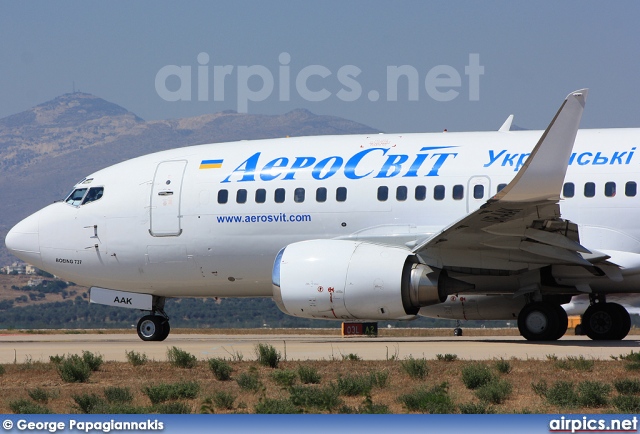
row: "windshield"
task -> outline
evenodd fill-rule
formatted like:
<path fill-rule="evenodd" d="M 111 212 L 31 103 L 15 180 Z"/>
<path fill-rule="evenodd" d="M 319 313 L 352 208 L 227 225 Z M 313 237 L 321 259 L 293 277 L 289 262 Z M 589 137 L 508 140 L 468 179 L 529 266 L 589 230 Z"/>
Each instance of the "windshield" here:
<path fill-rule="evenodd" d="M 82 188 L 80 189 L 76 189 L 69 195 L 65 201 L 65 202 L 74 206 L 79 206 L 82 202 L 82 200 L 87 190 L 87 188 Z"/>

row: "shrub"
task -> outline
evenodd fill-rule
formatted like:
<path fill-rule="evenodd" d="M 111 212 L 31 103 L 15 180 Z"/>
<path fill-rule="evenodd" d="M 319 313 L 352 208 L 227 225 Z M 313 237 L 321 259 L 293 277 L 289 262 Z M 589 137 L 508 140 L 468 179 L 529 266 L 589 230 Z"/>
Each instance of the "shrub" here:
<path fill-rule="evenodd" d="M 196 382 L 180 382 L 172 384 L 162 383 L 155 385 L 150 385 L 143 387 L 142 391 L 150 400 L 153 405 L 158 404 L 169 400 L 186 399 L 191 399 L 196 398 L 200 388 L 199 384 Z"/>
<path fill-rule="evenodd" d="M 383 404 L 374 404 L 370 395 L 367 395 L 361 406 L 357 409 L 359 414 L 390 414 L 388 406 Z"/>
<path fill-rule="evenodd" d="M 250 372 L 246 372 L 239 375 L 236 379 L 237 384 L 239 385 L 241 389 L 248 390 L 254 392 L 258 392 L 262 386 L 257 371 L 251 369 Z"/>
<path fill-rule="evenodd" d="M 362 359 L 361 357 L 354 353 L 350 353 L 346 355 L 341 355 L 343 361 L 361 361 Z"/>
<path fill-rule="evenodd" d="M 125 350 L 126 357 L 129 363 L 134 366 L 140 366 L 145 364 L 148 360 L 147 355 L 143 353 L 142 354 L 132 350 L 133 351 L 127 351 Z"/>
<path fill-rule="evenodd" d="M 578 396 L 575 390 L 573 383 L 565 381 L 558 381 L 548 389 L 545 396 L 548 402 L 551 404 L 562 407 L 576 407 L 578 400 Z"/>
<path fill-rule="evenodd" d="M 458 357 L 456 354 L 450 354 L 448 353 L 443 355 L 441 354 L 436 354 L 436 356 L 437 360 L 441 361 L 450 362 L 456 361 Z"/>
<path fill-rule="evenodd" d="M 209 359 L 208 362 L 210 370 L 212 371 L 217 380 L 222 381 L 226 381 L 230 380 L 231 373 L 233 368 L 224 360 L 219 358 L 215 358 L 213 359 Z"/>
<path fill-rule="evenodd" d="M 462 372 L 462 378 L 463 382 L 468 389 L 475 389 L 479 388 L 488 383 L 494 378 L 490 370 L 486 365 L 479 363 L 474 363 L 463 367 Z"/>
<path fill-rule="evenodd" d="M 293 414 L 302 412 L 289 400 L 285 399 L 274 399 L 266 398 L 261 400 L 255 405 L 254 410 L 256 414 Z"/>
<path fill-rule="evenodd" d="M 372 387 L 371 377 L 362 375 L 348 375 L 346 376 L 339 376 L 337 380 L 337 388 L 340 395 L 351 396 L 356 396 L 361 395 L 365 396 L 370 394 Z"/>
<path fill-rule="evenodd" d="M 625 379 L 621 380 L 614 381 L 614 386 L 617 392 L 624 395 L 636 395 L 640 394 L 640 380 L 634 379 Z"/>
<path fill-rule="evenodd" d="M 6 371 L 6 369 L 4 365 L 0 364 L 0 375 L 4 375 Z"/>
<path fill-rule="evenodd" d="M 186 403 L 182 402 L 170 402 L 168 403 L 164 403 L 156 405 L 152 407 L 152 412 L 162 414 L 190 414 L 191 410 L 190 406 Z"/>
<path fill-rule="evenodd" d="M 338 407 L 341 403 L 341 401 L 337 388 L 332 385 L 323 387 L 322 388 L 307 386 L 293 386 L 290 390 L 290 400 L 295 405 L 307 408 L 311 407 L 326 411 L 330 411 Z"/>
<path fill-rule="evenodd" d="M 502 373 L 503 374 L 508 374 L 510 373 L 512 369 L 511 364 L 507 361 L 503 359 L 501 359 L 496 361 L 495 366 L 498 372 Z"/>
<path fill-rule="evenodd" d="M 65 356 L 63 355 L 57 355 L 53 356 L 49 356 L 50 363 L 56 364 L 60 364 L 65 358 Z"/>
<path fill-rule="evenodd" d="M 459 410 L 461 414 L 496 414 L 494 407 L 489 406 L 485 403 L 468 403 L 459 405 Z"/>
<path fill-rule="evenodd" d="M 18 414 L 52 414 L 52 412 L 47 408 L 41 405 L 35 403 L 27 399 L 22 399 L 18 400 L 9 402 L 9 407 L 13 413 Z"/>
<path fill-rule="evenodd" d="M 578 394 L 578 404 L 585 407 L 595 408 L 596 407 L 603 407 L 608 405 L 608 397 L 611 391 L 611 386 L 597 381 L 587 381 L 589 380 L 579 383 L 577 388 Z"/>
<path fill-rule="evenodd" d="M 72 397 L 76 404 L 76 408 L 83 413 L 87 414 L 98 413 L 104 413 L 107 406 L 105 402 L 102 398 L 95 394 L 89 394 L 85 393 L 81 395 L 73 395 Z"/>
<path fill-rule="evenodd" d="M 621 355 L 618 357 L 622 360 L 629 362 L 640 362 L 640 352 L 637 353 L 632 350 L 629 354 L 625 355 Z"/>
<path fill-rule="evenodd" d="M 410 377 L 422 380 L 428 375 L 428 367 L 426 359 L 415 359 L 412 357 L 410 357 L 401 362 L 401 365 L 404 370 Z"/>
<path fill-rule="evenodd" d="M 448 393 L 448 383 L 443 383 L 440 385 L 427 389 L 423 387 L 416 389 L 411 393 L 399 396 L 398 400 L 406 407 L 408 411 L 415 411 L 433 414 L 447 414 L 452 413 L 455 409 L 453 402 Z"/>
<path fill-rule="evenodd" d="M 111 404 L 122 404 L 131 403 L 133 400 L 133 395 L 129 388 L 125 387 L 117 387 L 106 387 L 104 390 L 104 394 L 107 401 Z"/>
<path fill-rule="evenodd" d="M 36 389 L 31 389 L 27 390 L 27 392 L 30 398 L 34 401 L 39 402 L 45 404 L 47 403 L 50 397 L 50 395 L 45 389 L 39 388 L 34 388 Z"/>
<path fill-rule="evenodd" d="M 536 383 L 531 383 L 532 390 L 539 396 L 545 399 L 548 392 L 548 386 L 545 380 L 541 379 Z"/>
<path fill-rule="evenodd" d="M 476 395 L 481 401 L 493 404 L 501 404 L 505 402 L 512 393 L 512 386 L 507 380 L 495 380 L 495 379 L 479 387 L 476 391 Z"/>
<path fill-rule="evenodd" d="M 69 383 L 78 382 L 86 382 L 90 378 L 92 371 L 89 365 L 85 362 L 83 358 L 77 355 L 72 355 L 63 360 L 60 364 L 57 365 L 57 370 L 62 380 Z"/>
<path fill-rule="evenodd" d="M 310 366 L 300 365 L 297 370 L 301 381 L 304 384 L 319 384 L 321 380 L 321 376 L 318 371 L 314 367 Z"/>
<path fill-rule="evenodd" d="M 271 377 L 276 384 L 283 387 L 287 387 L 287 388 L 291 386 L 295 383 L 297 376 L 296 372 L 292 370 L 277 370 L 272 372 Z"/>
<path fill-rule="evenodd" d="M 591 371 L 594 366 L 594 360 L 585 358 L 581 354 L 579 357 L 569 356 L 565 359 L 557 360 L 556 363 L 556 367 L 560 369 L 567 370 L 575 369 L 576 370 L 587 371 Z"/>
<path fill-rule="evenodd" d="M 255 348 L 255 352 L 257 357 L 257 360 L 261 365 L 266 366 L 273 368 L 277 368 L 281 357 L 281 354 L 272 345 L 264 344 L 257 344 Z"/>
<path fill-rule="evenodd" d="M 212 398 L 216 408 L 223 409 L 233 409 L 236 397 L 232 394 L 228 392 L 223 391 L 219 391 L 214 394 Z"/>
<path fill-rule="evenodd" d="M 621 413 L 634 413 L 636 414 L 640 412 L 640 397 L 637 396 L 623 395 L 613 397 L 612 402 L 613 406 Z"/>
<path fill-rule="evenodd" d="M 195 367 L 197 362 L 197 358 L 193 355 L 183 350 L 174 346 L 167 350 L 167 359 L 173 366 L 181 368 L 190 369 Z"/>
<path fill-rule="evenodd" d="M 87 364 L 92 371 L 97 371 L 103 363 L 103 359 L 101 355 L 96 355 L 88 351 L 82 351 L 82 357 L 83 361 Z"/>
<path fill-rule="evenodd" d="M 370 381 L 373 387 L 383 388 L 386 387 L 388 380 L 389 376 L 389 372 L 387 371 L 382 371 L 378 372 L 372 372 L 369 374 L 370 378 Z"/>

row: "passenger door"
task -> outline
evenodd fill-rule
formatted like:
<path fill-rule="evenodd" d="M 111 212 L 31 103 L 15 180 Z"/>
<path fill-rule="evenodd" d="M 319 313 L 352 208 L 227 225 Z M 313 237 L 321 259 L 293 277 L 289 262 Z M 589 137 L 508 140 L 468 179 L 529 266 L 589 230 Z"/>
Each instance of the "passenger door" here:
<path fill-rule="evenodd" d="M 178 236 L 182 233 L 181 224 L 181 195 L 182 183 L 187 161 L 183 160 L 176 161 L 166 161 L 158 164 L 154 177 L 151 194 L 150 205 L 150 231 L 151 235 L 157 237 Z"/>

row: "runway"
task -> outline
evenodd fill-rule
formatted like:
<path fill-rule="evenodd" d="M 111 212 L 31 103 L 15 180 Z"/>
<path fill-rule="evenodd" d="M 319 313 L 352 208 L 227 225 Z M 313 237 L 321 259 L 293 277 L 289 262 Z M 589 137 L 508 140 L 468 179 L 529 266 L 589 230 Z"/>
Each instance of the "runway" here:
<path fill-rule="evenodd" d="M 0 335 L 0 363 L 48 362 L 51 355 L 78 354 L 85 350 L 101 354 L 105 361 L 126 361 L 126 351 L 134 351 L 146 354 L 149 359 L 165 362 L 167 349 L 176 346 L 196 356 L 200 360 L 216 357 L 229 358 L 240 353 L 245 361 L 255 359 L 254 348 L 259 343 L 273 345 L 288 360 L 326 360 L 339 359 L 349 354 L 354 354 L 365 360 L 383 360 L 393 357 L 401 359 L 409 357 L 435 359 L 437 354 L 455 354 L 462 359 L 472 360 L 511 359 L 546 359 L 547 355 L 554 355 L 558 357 L 577 356 L 602 360 L 640 350 L 640 335 L 628 336 L 625 340 L 610 342 L 594 341 L 582 336 L 567 336 L 556 342 L 530 342 L 516 336 L 428 337 L 407 337 L 347 338 L 335 335 L 197 334 L 172 334 L 163 342 L 142 342 L 134 332 L 117 334 L 33 334 L 17 333 Z"/>

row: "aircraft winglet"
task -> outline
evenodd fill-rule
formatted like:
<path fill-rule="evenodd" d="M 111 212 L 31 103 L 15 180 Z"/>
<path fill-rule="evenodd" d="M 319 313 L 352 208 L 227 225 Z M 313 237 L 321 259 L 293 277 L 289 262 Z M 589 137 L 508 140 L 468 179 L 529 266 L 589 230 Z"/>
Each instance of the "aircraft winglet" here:
<path fill-rule="evenodd" d="M 512 114 L 508 116 L 508 117 L 498 131 L 501 132 L 509 132 L 511 128 L 512 123 L 514 118 L 514 115 Z"/>
<path fill-rule="evenodd" d="M 550 200 L 557 201 L 563 184 L 569 160 L 588 94 L 588 89 L 581 89 L 569 94 L 543 134 L 524 165 L 513 180 L 489 201 L 522 202 L 529 202 Z"/>

